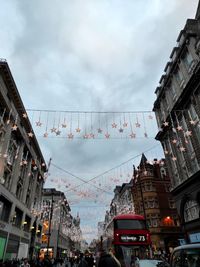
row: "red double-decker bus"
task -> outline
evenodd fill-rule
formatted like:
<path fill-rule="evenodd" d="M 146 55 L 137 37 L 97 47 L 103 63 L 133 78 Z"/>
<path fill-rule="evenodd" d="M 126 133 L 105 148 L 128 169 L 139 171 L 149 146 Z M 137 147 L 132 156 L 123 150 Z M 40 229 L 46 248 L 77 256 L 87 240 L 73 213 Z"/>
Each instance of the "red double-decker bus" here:
<path fill-rule="evenodd" d="M 142 259 L 150 257 L 151 245 L 150 233 L 146 226 L 146 222 L 143 216 L 138 215 L 134 214 L 121 214 L 113 218 L 113 223 L 114 236 L 113 243 L 116 257 L 118 258 L 122 266 L 131 266 L 132 262 L 137 258 Z"/>

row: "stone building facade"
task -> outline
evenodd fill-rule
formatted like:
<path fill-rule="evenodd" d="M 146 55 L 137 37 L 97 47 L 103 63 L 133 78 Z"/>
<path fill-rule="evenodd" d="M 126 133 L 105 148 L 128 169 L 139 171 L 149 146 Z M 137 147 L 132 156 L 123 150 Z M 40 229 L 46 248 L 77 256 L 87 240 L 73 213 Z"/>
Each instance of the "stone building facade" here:
<path fill-rule="evenodd" d="M 165 162 L 163 159 L 159 161 L 155 158 L 154 164 L 150 163 L 147 159 L 143 153 L 139 166 L 136 169 L 134 166 L 133 181 L 133 198 L 135 210 L 135 213 L 144 216 L 151 234 L 152 246 L 155 251 L 161 248 L 167 251 L 170 247 L 174 247 L 179 244 L 178 240 L 182 238 L 180 231 L 179 223 L 179 219 L 173 198 L 169 191 L 171 186 L 169 177 Z"/>
<path fill-rule="evenodd" d="M 42 208 L 41 219 L 43 222 L 42 245 L 40 252 L 40 257 L 44 258 L 48 253 L 51 258 L 69 256 L 72 249 L 76 250 L 80 249 L 80 246 L 82 234 L 80 228 L 80 219 L 78 215 L 75 219 L 70 213 L 71 210 L 64 193 L 53 188 L 43 188 L 42 203 L 43 203 Z"/>
<path fill-rule="evenodd" d="M 157 98 L 154 104 L 154 109 L 156 116 L 159 129 L 156 139 L 160 141 L 166 156 L 166 160 L 172 183 L 171 193 L 173 194 L 181 221 L 182 228 L 185 233 L 185 242 L 200 242 L 200 78 L 200 5 L 199 3 L 195 19 L 188 19 L 183 30 L 181 30 L 177 40 L 177 46 L 173 48 L 172 52 L 170 56 L 170 60 L 166 65 L 163 76 L 161 77 L 159 85 L 155 91 Z"/>
<path fill-rule="evenodd" d="M 40 209 L 44 177 L 46 170 L 46 166 L 39 146 L 33 132 L 32 128 L 9 67 L 5 60 L 0 60 L 0 259 L 4 259 L 16 257 L 20 258 L 37 256 L 41 243 L 42 224 L 37 213 Z"/>

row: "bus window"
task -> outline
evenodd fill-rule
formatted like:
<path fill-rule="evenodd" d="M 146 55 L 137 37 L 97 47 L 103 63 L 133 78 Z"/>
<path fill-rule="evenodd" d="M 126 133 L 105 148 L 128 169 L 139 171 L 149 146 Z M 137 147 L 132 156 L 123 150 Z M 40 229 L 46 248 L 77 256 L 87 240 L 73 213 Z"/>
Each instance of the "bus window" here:
<path fill-rule="evenodd" d="M 115 229 L 123 229 L 125 230 L 138 229 L 136 230 L 141 229 L 146 229 L 145 221 L 139 220 L 116 220 L 115 223 Z"/>

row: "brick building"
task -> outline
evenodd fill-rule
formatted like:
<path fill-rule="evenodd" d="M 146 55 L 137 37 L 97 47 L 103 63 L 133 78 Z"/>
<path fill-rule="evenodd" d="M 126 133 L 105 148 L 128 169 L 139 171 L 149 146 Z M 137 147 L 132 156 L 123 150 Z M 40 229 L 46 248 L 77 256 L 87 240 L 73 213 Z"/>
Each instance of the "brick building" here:
<path fill-rule="evenodd" d="M 152 244 L 154 249 L 162 248 L 166 250 L 170 247 L 178 246 L 178 241 L 181 237 L 180 233 L 179 220 L 177 212 L 173 198 L 169 191 L 171 186 L 169 177 L 164 160 L 158 161 L 156 159 L 154 164 L 150 164 L 143 153 L 138 169 L 134 167 L 133 180 L 133 199 L 135 211 L 136 215 L 137 214 L 143 215 L 146 219 L 151 234 Z"/>

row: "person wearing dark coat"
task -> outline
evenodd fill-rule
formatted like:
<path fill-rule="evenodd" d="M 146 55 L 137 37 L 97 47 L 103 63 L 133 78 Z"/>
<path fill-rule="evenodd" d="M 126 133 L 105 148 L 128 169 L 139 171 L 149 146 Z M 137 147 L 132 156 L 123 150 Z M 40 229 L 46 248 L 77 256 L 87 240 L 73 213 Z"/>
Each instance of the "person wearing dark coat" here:
<path fill-rule="evenodd" d="M 109 253 L 103 253 L 100 258 L 99 260 L 98 267 L 121 267 L 121 265 L 117 259 L 112 255 Z"/>

